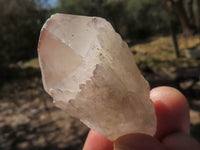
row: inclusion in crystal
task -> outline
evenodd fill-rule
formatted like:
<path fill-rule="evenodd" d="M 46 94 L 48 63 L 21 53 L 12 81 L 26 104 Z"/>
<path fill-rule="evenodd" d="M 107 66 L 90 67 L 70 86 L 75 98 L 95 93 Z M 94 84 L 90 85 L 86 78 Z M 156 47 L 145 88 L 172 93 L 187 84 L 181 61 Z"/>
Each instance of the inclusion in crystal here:
<path fill-rule="evenodd" d="M 156 128 L 156 119 L 154 106 L 149 97 L 150 89 L 148 82 L 142 76 L 135 63 L 134 58 L 126 43 L 121 38 L 119 34 L 115 32 L 111 24 L 102 18 L 62 14 L 55 14 L 48 19 L 42 28 L 38 47 L 39 59 L 44 87 L 48 94 L 51 95 L 56 105 L 66 112 L 79 119 L 89 127 L 112 141 L 121 136 L 132 133 L 143 133 L 151 135 L 154 135 Z"/>

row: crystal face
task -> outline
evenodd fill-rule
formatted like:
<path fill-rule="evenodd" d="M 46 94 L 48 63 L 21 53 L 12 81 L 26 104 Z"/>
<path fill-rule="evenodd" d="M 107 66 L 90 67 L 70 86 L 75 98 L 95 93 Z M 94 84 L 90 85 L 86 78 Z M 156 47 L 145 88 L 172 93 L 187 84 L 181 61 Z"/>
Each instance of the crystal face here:
<path fill-rule="evenodd" d="M 102 18 L 81 16 L 62 14 L 55 14 L 48 19 L 42 28 L 38 48 L 39 60 L 42 73 L 43 85 L 48 94 L 52 96 L 56 106 L 75 117 L 78 118 L 90 128 L 111 140 L 114 140 L 123 135 L 133 133 L 143 133 L 151 135 L 154 135 L 156 128 L 156 119 L 154 106 L 149 97 L 150 90 L 148 82 L 143 77 L 140 73 L 134 61 L 134 58 L 127 45 L 121 38 L 119 34 L 115 32 L 111 24 Z"/>

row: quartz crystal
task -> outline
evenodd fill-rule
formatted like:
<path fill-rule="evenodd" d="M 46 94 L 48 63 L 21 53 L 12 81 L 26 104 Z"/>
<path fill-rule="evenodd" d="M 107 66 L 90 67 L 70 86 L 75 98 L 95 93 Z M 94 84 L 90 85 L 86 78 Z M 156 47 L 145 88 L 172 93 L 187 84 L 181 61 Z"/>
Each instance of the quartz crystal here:
<path fill-rule="evenodd" d="M 151 135 L 154 135 L 156 128 L 156 119 L 154 106 L 149 96 L 150 92 L 150 88 L 148 82 L 143 78 L 134 61 L 134 58 L 126 43 L 121 38 L 119 34 L 115 32 L 111 24 L 104 19 L 99 17 L 92 17 L 72 15 L 62 14 L 55 14 L 48 19 L 42 28 L 38 47 L 39 61 L 42 73 L 43 85 L 48 94 L 51 95 L 54 101 L 55 105 L 71 115 L 79 119 L 90 128 L 111 140 L 116 140 L 117 138 L 126 134 L 135 133 L 143 133 Z"/>

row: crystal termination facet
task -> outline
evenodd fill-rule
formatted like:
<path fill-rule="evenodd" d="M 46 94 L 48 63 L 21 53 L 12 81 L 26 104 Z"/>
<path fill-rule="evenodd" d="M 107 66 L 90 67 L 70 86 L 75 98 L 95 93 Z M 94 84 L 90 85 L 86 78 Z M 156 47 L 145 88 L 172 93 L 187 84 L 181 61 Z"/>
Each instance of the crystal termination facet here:
<path fill-rule="evenodd" d="M 56 106 L 58 106 L 66 112 L 79 119 L 89 127 L 111 140 L 116 140 L 117 138 L 126 134 L 135 133 L 143 133 L 151 135 L 154 135 L 156 128 L 156 119 L 154 106 L 149 97 L 150 90 L 148 82 L 143 77 L 140 73 L 134 61 L 134 58 L 127 45 L 115 31 L 109 22 L 102 18 L 81 16 L 62 14 L 56 14 L 51 16 L 44 25 L 41 32 L 38 49 L 40 66 L 41 67 L 43 83 L 45 90 L 52 96 Z"/>

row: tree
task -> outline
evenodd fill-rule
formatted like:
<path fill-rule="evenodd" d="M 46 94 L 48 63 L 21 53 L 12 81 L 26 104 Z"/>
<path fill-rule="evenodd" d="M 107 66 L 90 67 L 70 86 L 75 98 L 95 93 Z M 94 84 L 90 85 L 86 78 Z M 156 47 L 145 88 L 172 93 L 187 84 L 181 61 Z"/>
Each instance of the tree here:
<path fill-rule="evenodd" d="M 188 0 L 187 4 L 188 6 L 188 15 L 189 13 L 188 17 L 189 15 L 189 20 L 192 26 L 194 27 L 195 25 L 195 18 L 194 14 L 193 5 L 194 1 L 192 0 Z"/>
<path fill-rule="evenodd" d="M 23 61 L 37 56 L 37 46 L 40 30 L 44 21 L 46 20 L 48 12 L 47 11 L 42 9 L 34 0 L 13 0 L 9 1 L 5 0 L 0 0 L 0 11 L 1 9 L 0 18 L 1 18 L 0 25 L 0 50 L 1 48 L 0 55 L 1 59 L 0 60 L 0 65 L 5 64 L 3 65 L 7 65 L 10 63 L 14 63 L 19 61 Z"/>
<path fill-rule="evenodd" d="M 56 10 L 57 12 L 84 15 L 104 17 L 113 25 L 116 31 L 120 33 L 125 40 L 130 44 L 134 44 L 138 42 L 142 42 L 146 39 L 153 35 L 158 34 L 168 34 L 169 30 L 166 24 L 168 17 L 166 12 L 163 8 L 164 3 L 160 3 L 160 0 L 122 0 L 66 0 L 58 0 L 58 7 Z"/>
<path fill-rule="evenodd" d="M 197 0 L 198 13 L 198 21 L 197 19 L 198 25 L 198 30 L 200 34 L 200 0 Z"/>
<path fill-rule="evenodd" d="M 194 33 L 194 29 L 193 29 L 188 17 L 186 11 L 183 6 L 183 2 L 184 1 L 180 0 L 176 2 L 172 0 L 166 0 L 166 3 L 167 9 L 170 13 L 174 12 L 178 17 L 181 24 L 182 29 L 184 34 L 186 35 L 190 35 Z"/>

